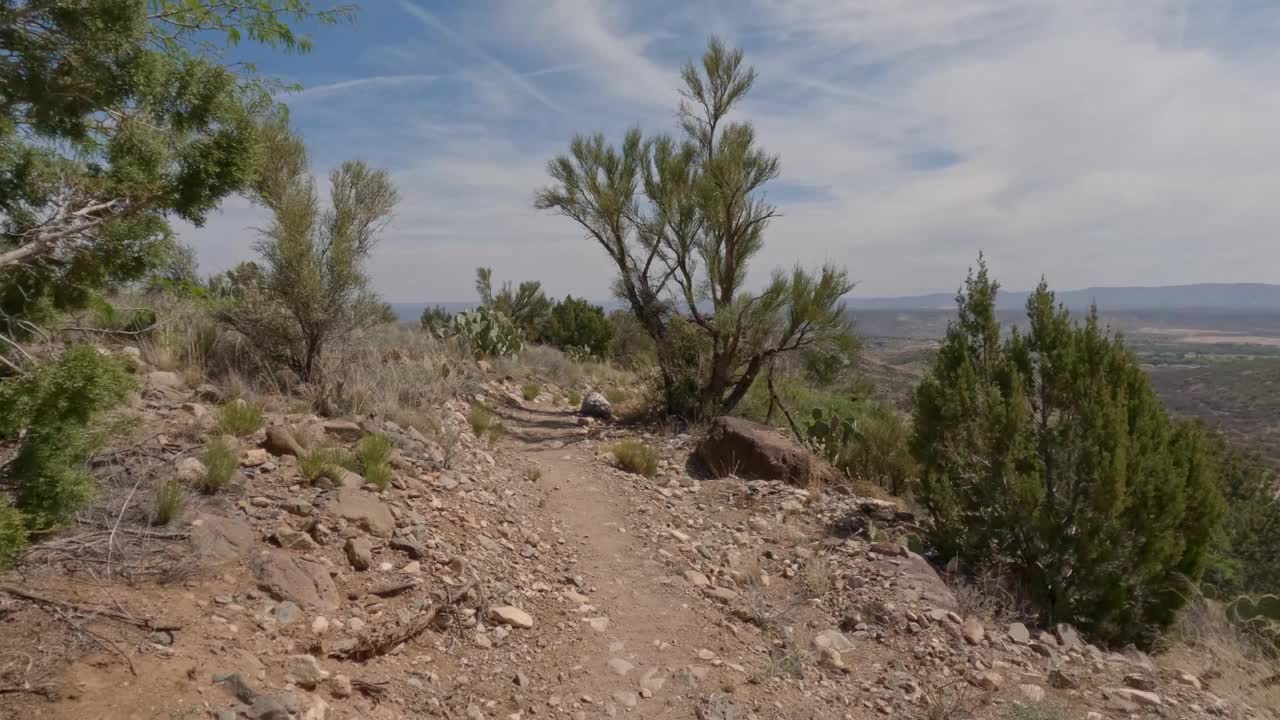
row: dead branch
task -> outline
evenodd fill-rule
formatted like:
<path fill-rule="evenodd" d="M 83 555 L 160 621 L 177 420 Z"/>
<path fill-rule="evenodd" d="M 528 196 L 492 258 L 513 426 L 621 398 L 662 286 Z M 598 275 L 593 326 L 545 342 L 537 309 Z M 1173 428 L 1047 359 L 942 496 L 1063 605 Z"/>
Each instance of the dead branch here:
<path fill-rule="evenodd" d="M 163 631 L 177 631 L 182 629 L 181 625 L 170 623 L 162 623 L 146 618 L 138 618 L 106 608 L 81 605 L 57 600 L 34 593 L 9 585 L 0 585 L 0 592 L 17 598 L 50 608 L 68 610 L 85 615 L 104 617 L 135 626 L 152 632 Z"/>
<path fill-rule="evenodd" d="M 361 635 L 354 648 L 337 654 L 340 658 L 361 661 L 386 654 L 396 647 L 418 636 L 432 626 L 442 609 L 452 606 L 465 598 L 475 584 L 474 580 L 462 585 L 454 595 L 446 597 L 444 603 L 434 605 L 420 614 L 418 617 L 401 627 L 382 627 Z"/>
<path fill-rule="evenodd" d="M 55 687 L 44 685 L 36 685 L 32 686 L 22 685 L 13 685 L 11 686 L 0 686 L 0 695 L 15 694 L 36 694 L 41 695 L 50 700 L 54 699 Z"/>

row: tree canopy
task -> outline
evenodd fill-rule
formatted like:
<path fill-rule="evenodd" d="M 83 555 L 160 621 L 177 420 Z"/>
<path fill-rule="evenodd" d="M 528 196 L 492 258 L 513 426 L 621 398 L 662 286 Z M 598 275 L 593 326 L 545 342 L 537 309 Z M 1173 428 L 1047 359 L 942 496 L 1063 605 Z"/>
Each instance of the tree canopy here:
<path fill-rule="evenodd" d="M 263 117 L 279 111 L 270 94 L 277 86 L 257 76 L 251 66 L 231 62 L 226 50 L 246 40 L 290 52 L 307 52 L 311 41 L 290 26 L 301 22 L 333 23 L 353 17 L 351 5 L 319 11 L 307 0 L 1 0 L 0 5 L 0 44 L 6 55 L 0 80 L 0 307 L 9 318 L 25 317 L 42 306 L 63 307 L 83 303 L 94 290 L 138 278 L 163 258 L 171 237 L 168 219 L 179 218 L 199 226 L 224 197 L 249 187 L 258 156 L 257 126 Z"/>

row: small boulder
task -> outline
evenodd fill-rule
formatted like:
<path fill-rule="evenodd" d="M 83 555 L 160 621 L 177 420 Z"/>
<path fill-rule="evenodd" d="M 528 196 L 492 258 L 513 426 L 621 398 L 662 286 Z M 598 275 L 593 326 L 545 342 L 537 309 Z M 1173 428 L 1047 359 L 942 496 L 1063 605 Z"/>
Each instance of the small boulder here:
<path fill-rule="evenodd" d="M 1157 693 L 1131 688 L 1114 688 L 1109 690 L 1112 695 L 1122 700 L 1130 702 L 1141 706 L 1154 707 L 1158 707 L 1163 705 L 1162 698 Z"/>
<path fill-rule="evenodd" d="M 395 529 L 395 519 L 387 505 L 377 497 L 354 488 L 343 488 L 333 497 L 325 507 L 327 512 L 355 524 L 375 536 L 386 538 L 391 536 Z"/>
<path fill-rule="evenodd" d="M 489 614 L 497 623 L 517 628 L 528 629 L 532 628 L 534 624 L 534 618 L 528 613 L 520 609 L 513 606 L 497 606 L 489 609 Z"/>
<path fill-rule="evenodd" d="M 291 682 L 301 687 L 312 689 L 328 678 L 330 673 L 321 668 L 317 659 L 310 655 L 294 655 L 287 658 L 286 669 L 286 679 Z"/>
<path fill-rule="evenodd" d="M 276 456 L 292 455 L 296 457 L 303 455 L 305 451 L 288 429 L 282 426 L 271 426 L 266 429 L 266 436 L 261 447 Z"/>
<path fill-rule="evenodd" d="M 731 475 L 746 478 L 787 481 L 798 484 L 807 484 L 813 480 L 834 482 L 840 474 L 829 464 L 812 454 L 809 450 L 774 428 L 738 417 L 721 416 L 712 420 L 708 432 L 696 449 L 696 455 L 712 473 L 720 476 Z"/>
<path fill-rule="evenodd" d="M 607 399 L 603 395 L 598 392 L 591 392 L 583 399 L 578 413 L 583 416 L 607 420 L 612 418 L 612 410 L 611 405 Z"/>
<path fill-rule="evenodd" d="M 965 620 L 961 628 L 962 634 L 967 643 L 973 645 L 981 645 L 985 637 L 985 630 L 982 623 L 977 618 L 971 617 Z"/>
<path fill-rule="evenodd" d="M 207 468 L 199 459 L 192 457 L 185 457 L 177 463 L 176 470 L 177 478 L 181 481 L 187 483 L 197 483 L 203 481 L 207 473 Z"/>
<path fill-rule="evenodd" d="M 1011 641 L 1015 643 L 1024 645 L 1029 643 L 1031 638 L 1029 629 L 1022 623 L 1013 623 L 1008 626 L 1006 633 Z"/>
<path fill-rule="evenodd" d="M 817 634 L 814 638 L 813 643 L 817 648 L 822 649 L 831 648 L 839 652 L 846 652 L 853 649 L 853 645 L 851 641 L 839 631 L 834 629 L 828 629 Z"/>
<path fill-rule="evenodd" d="M 345 442 L 353 442 L 358 440 L 363 436 L 364 432 L 360 425 L 350 420 L 330 419 L 323 422 L 323 428 L 325 433 Z"/>
<path fill-rule="evenodd" d="M 364 537 L 349 538 L 345 545 L 345 552 L 348 560 L 354 569 L 361 571 L 368 570 L 372 564 L 372 548 L 368 539 Z"/>

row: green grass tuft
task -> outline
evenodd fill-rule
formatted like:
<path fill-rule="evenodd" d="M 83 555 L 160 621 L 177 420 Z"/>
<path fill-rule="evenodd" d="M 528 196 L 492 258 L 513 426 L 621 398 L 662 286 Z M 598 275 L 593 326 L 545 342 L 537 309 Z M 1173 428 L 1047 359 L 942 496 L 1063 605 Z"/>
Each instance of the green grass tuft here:
<path fill-rule="evenodd" d="M 472 430 L 476 437 L 485 437 L 489 430 L 494 423 L 494 414 L 489 408 L 481 404 L 475 404 L 470 410 L 468 414 L 468 421 Z"/>
<path fill-rule="evenodd" d="M 534 383 L 530 383 L 522 386 L 522 396 L 525 401 L 531 402 L 535 400 L 541 392 L 541 388 L 540 384 Z"/>
<path fill-rule="evenodd" d="M 264 423 L 264 413 L 262 407 L 240 400 L 236 400 L 221 407 L 217 428 L 220 433 L 242 437 L 252 434 L 262 427 Z"/>
<path fill-rule="evenodd" d="M 657 459 L 655 451 L 647 445 L 637 440 L 625 440 L 614 445 L 611 449 L 617 467 L 625 471 L 650 477 L 656 474 L 657 466 Z"/>
<path fill-rule="evenodd" d="M 238 468 L 238 459 L 235 451 L 228 442 L 221 438 L 217 438 L 207 443 L 201 457 L 202 462 L 206 469 L 204 476 L 197 481 L 197 490 L 208 495 L 215 494 L 225 488 Z"/>

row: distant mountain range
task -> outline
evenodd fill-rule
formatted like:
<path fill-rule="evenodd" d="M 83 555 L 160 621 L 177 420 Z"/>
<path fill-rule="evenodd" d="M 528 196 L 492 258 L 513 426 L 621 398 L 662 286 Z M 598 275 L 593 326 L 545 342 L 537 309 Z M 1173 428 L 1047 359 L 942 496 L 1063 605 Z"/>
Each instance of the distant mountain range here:
<path fill-rule="evenodd" d="M 1094 287 L 1056 292 L 1057 299 L 1072 309 L 1082 309 L 1096 303 L 1101 310 L 1112 311 L 1196 309 L 1223 310 L 1280 311 L 1280 284 L 1248 283 L 1202 283 L 1197 284 L 1145 287 Z M 955 293 L 934 293 L 913 296 L 870 298 L 847 296 L 844 301 L 851 310 L 950 310 L 955 308 Z M 391 303 L 402 321 L 416 322 L 425 307 L 439 305 L 453 313 L 475 308 L 476 302 L 441 302 L 437 303 Z M 1001 290 L 997 303 L 1000 310 L 1023 310 L 1030 292 Z M 611 299 L 599 303 L 610 311 L 624 306 L 619 301 Z"/>
<path fill-rule="evenodd" d="M 1149 287 L 1096 287 L 1056 292 L 1057 300 L 1071 308 L 1084 308 L 1094 304 L 1106 311 L 1165 309 L 1205 309 L 1280 310 L 1280 285 L 1257 283 L 1204 283 L 1198 284 Z M 879 298 L 846 297 L 845 303 L 849 308 L 857 310 L 911 310 L 952 309 L 955 305 L 955 293 L 935 293 L 925 295 Z M 997 302 L 998 309 L 1014 310 L 1023 308 L 1030 293 L 1026 291 L 1012 292 L 1001 290 Z"/>

